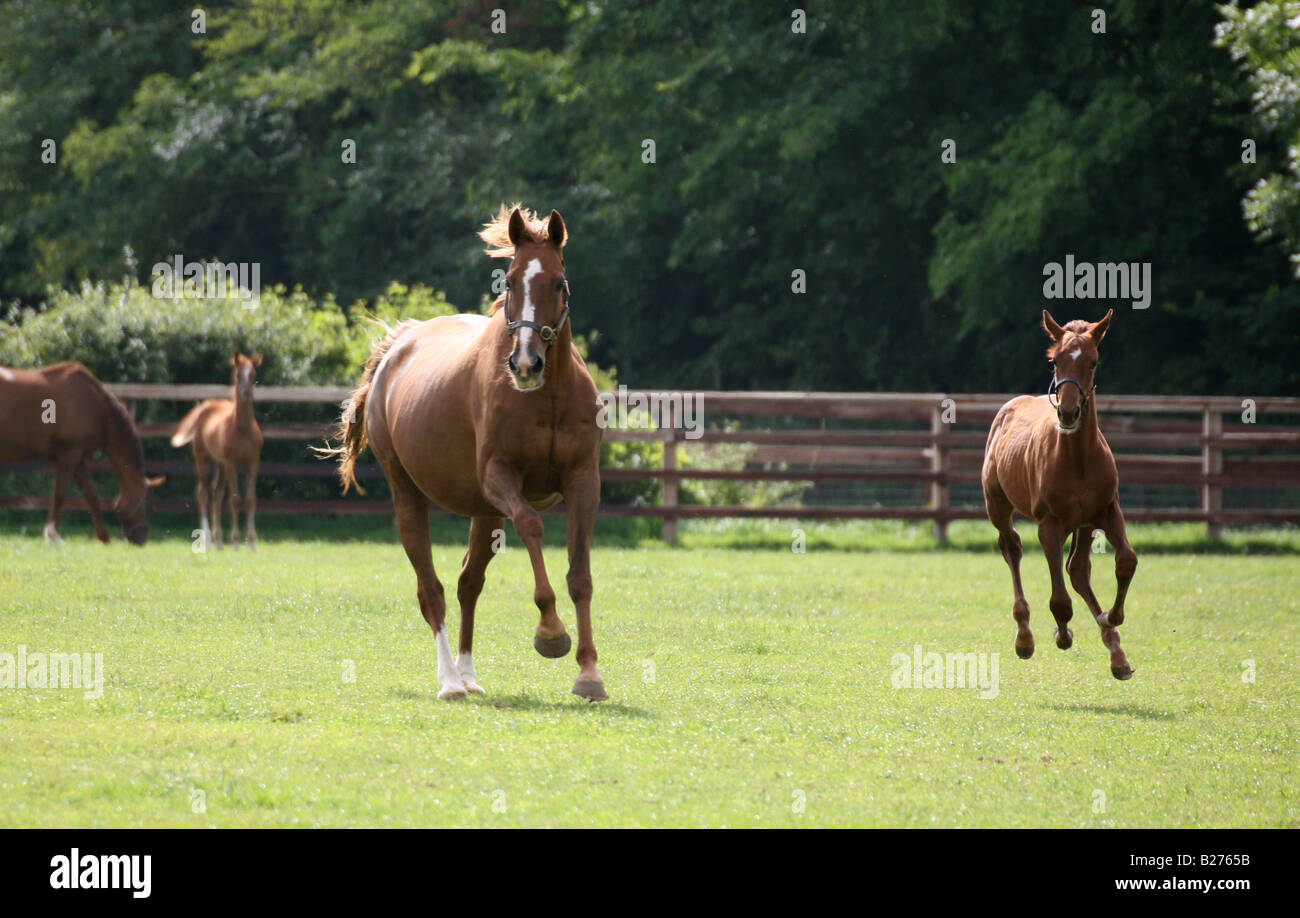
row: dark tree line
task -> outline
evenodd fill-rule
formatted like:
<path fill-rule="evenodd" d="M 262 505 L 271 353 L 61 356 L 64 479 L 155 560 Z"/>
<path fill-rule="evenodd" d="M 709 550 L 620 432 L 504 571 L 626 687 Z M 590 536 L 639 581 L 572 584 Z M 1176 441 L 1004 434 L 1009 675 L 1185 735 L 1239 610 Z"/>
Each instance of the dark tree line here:
<path fill-rule="evenodd" d="M 262 263 L 262 278 L 348 301 L 374 298 L 394 280 L 437 286 L 461 309 L 479 308 L 493 278 L 474 231 L 502 200 L 562 210 L 572 233 L 567 257 L 577 327 L 591 337 L 591 356 L 632 384 L 662 386 L 994 391 L 1038 389 L 1047 379 L 1037 312 L 1046 304 L 1063 321 L 1118 310 L 1101 379 L 1106 391 L 1288 394 L 1300 390 L 1296 359 L 1300 293 L 1286 259 L 1296 237 L 1296 200 L 1257 191 L 1248 226 L 1242 198 L 1263 180 L 1284 191 L 1297 110 L 1251 107 L 1259 76 L 1300 62 L 1278 5 L 1261 4 L 1252 22 L 1200 0 L 1129 0 L 1105 4 L 1103 33 L 1090 4 L 963 0 L 810 3 L 801 9 L 763 2 L 452 2 L 264 0 L 207 4 L 200 33 L 191 2 L 71 0 L 57 4 L 0 2 L 0 298 L 37 304 L 48 286 L 123 275 L 123 247 L 134 250 L 139 278 L 171 255 Z M 1069 255 L 1086 262 L 1150 262 L 1154 288 L 1148 309 L 1117 301 L 1043 301 L 1043 266 Z M 54 140 L 57 162 L 42 162 L 44 141 Z M 1243 140 L 1254 142 L 1257 162 L 1243 162 Z M 1233 23 L 1216 45 L 1215 25 Z"/>

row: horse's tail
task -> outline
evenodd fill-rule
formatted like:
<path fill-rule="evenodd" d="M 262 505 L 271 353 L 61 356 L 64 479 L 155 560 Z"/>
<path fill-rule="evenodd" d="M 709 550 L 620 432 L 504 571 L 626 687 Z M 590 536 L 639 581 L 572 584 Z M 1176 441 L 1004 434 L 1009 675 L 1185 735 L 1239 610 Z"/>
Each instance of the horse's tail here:
<path fill-rule="evenodd" d="M 193 408 L 184 416 L 170 440 L 171 446 L 179 448 L 191 443 L 196 435 L 200 411 L 203 406 L 201 403 Z"/>
<path fill-rule="evenodd" d="M 320 456 L 338 460 L 340 480 L 345 494 L 351 486 L 360 494 L 366 493 L 355 477 L 355 463 L 368 444 L 365 426 L 365 409 L 374 373 L 382 360 L 402 333 L 414 325 L 419 324 L 419 320 L 408 319 L 391 328 L 382 322 L 371 319 L 386 331 L 385 336 L 375 345 L 365 363 L 361 381 L 346 402 L 334 434 L 339 444 L 311 448 Z"/>

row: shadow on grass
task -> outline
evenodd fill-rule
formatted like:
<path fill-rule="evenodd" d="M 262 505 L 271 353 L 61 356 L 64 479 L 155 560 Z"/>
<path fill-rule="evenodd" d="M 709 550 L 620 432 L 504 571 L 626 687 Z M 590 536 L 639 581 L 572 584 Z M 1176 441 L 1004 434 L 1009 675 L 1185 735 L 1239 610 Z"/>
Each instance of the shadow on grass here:
<path fill-rule="evenodd" d="M 551 700 L 527 694 L 499 695 L 472 695 L 460 702 L 438 702 L 436 692 L 397 688 L 392 690 L 392 694 L 402 699 L 425 701 L 436 703 L 459 703 L 505 710 L 543 713 L 573 711 L 599 711 L 600 716 L 611 716 L 648 719 L 654 718 L 651 713 L 641 708 L 612 701 L 593 703 L 572 695 L 566 700 Z"/>
<path fill-rule="evenodd" d="M 1183 715 L 1132 704 L 1115 704 L 1111 705 L 1091 704 L 1056 704 L 1042 706 L 1054 710 L 1072 713 L 1089 713 L 1113 716 L 1126 716 L 1149 721 L 1173 721 L 1182 719 Z"/>

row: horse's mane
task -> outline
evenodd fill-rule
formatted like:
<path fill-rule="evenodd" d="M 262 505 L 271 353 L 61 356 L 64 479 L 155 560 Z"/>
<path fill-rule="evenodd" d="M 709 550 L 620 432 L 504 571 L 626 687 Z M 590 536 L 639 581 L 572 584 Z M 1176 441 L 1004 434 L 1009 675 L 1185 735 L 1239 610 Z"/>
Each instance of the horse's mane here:
<path fill-rule="evenodd" d="M 1085 320 L 1077 319 L 1069 322 L 1062 326 L 1063 331 L 1079 336 L 1085 336 L 1090 332 L 1092 324 Z M 1055 341 L 1047 348 L 1046 355 L 1049 359 L 1055 359 L 1067 339 L 1064 334 L 1059 342 Z"/>
<path fill-rule="evenodd" d="M 515 209 L 519 209 L 524 220 L 525 230 L 531 242 L 539 243 L 549 241 L 548 223 L 544 218 L 540 218 L 534 211 L 517 202 L 510 205 L 502 204 L 496 216 L 489 222 L 484 224 L 479 236 L 489 246 L 484 252 L 493 257 L 511 258 L 514 254 L 514 247 L 510 242 L 508 228 L 510 216 Z"/>
<path fill-rule="evenodd" d="M 509 222 L 512 212 L 518 207 L 524 220 L 525 231 L 531 242 L 538 243 L 549 241 L 548 223 L 532 210 L 517 202 L 509 205 L 502 204 L 496 216 L 484 225 L 478 236 L 488 245 L 484 252 L 494 258 L 510 258 L 514 256 L 515 249 L 509 238 Z M 495 299 L 490 308 L 489 314 L 494 315 L 504 302 L 505 296 L 504 292 Z"/>
<path fill-rule="evenodd" d="M 95 381 L 105 398 L 108 409 L 109 422 L 113 429 L 113 434 L 125 444 L 130 453 L 129 458 L 138 464 L 139 468 L 143 471 L 144 465 L 144 457 L 143 448 L 129 413 L 121 401 L 107 390 L 96 378 Z"/>

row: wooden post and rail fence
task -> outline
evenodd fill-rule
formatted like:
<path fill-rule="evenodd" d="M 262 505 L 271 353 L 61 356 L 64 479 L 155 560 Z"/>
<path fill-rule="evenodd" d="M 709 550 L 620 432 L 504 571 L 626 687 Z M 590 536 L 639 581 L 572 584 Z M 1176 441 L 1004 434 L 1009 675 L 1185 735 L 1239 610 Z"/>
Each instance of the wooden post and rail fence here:
<path fill-rule="evenodd" d="M 695 399 L 705 423 L 687 439 L 670 407 L 661 412 L 657 429 L 606 429 L 606 441 L 661 441 L 665 447 L 659 467 L 602 468 L 604 481 L 659 480 L 661 499 L 658 504 L 602 505 L 602 515 L 660 517 L 665 540 L 676 541 L 678 520 L 703 518 L 896 519 L 932 521 L 937 538 L 945 538 L 950 520 L 984 518 L 977 486 L 988 424 L 1008 395 L 929 393 L 747 392 L 701 391 L 678 396 Z M 1125 515 L 1131 521 L 1178 521 L 1204 523 L 1213 538 L 1231 524 L 1300 524 L 1300 398 L 1256 398 L 1248 406 L 1240 397 L 1122 396 L 1097 394 L 1102 428 L 1116 455 L 1122 488 L 1169 489 L 1192 497 L 1151 506 L 1125 498 Z M 710 506 L 682 503 L 682 481 L 793 482 L 812 486 L 798 506 Z M 265 439 L 319 443 L 328 435 L 339 405 L 351 393 L 346 387 L 257 387 L 258 403 L 320 403 L 320 423 L 261 423 Z M 183 403 L 230 396 L 224 384 L 107 384 L 135 412 L 135 403 L 159 401 Z M 317 500 L 259 499 L 258 513 L 391 513 L 390 501 L 354 496 Z M 679 463 L 678 454 L 721 443 L 746 445 L 743 468 L 711 468 Z M 263 462 L 261 475 L 329 479 L 336 473 L 332 462 Z M 876 499 L 855 503 L 822 502 L 818 489 L 876 485 Z M 147 462 L 148 474 L 194 475 L 188 454 L 177 451 L 174 459 Z M 0 507 L 46 509 L 49 493 L 0 496 Z M 138 423 L 141 438 L 169 438 L 176 424 Z M 920 498 L 909 504 L 882 504 L 879 494 L 899 488 Z M 190 500 L 155 500 L 159 511 L 192 508 Z M 50 467 L 46 463 L 0 463 L 0 472 Z M 382 479 L 377 465 L 357 466 L 362 479 Z M 953 487 L 966 488 L 967 500 L 953 504 Z M 1225 504 L 1224 489 L 1244 490 Z M 85 506 L 70 492 L 68 508 Z M 655 394 L 638 389 L 630 398 Z"/>

